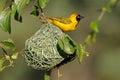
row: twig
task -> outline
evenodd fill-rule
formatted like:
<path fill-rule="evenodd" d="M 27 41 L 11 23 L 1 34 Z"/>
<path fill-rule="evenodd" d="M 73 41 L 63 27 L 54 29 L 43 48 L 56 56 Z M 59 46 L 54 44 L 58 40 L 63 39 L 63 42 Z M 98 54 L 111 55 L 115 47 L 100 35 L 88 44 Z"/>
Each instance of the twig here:
<path fill-rule="evenodd" d="M 62 75 L 60 72 L 59 67 L 57 70 L 58 78 L 58 80 L 60 80 L 60 78 Z"/>
<path fill-rule="evenodd" d="M 48 23 L 47 18 L 42 8 L 39 4 L 39 2 L 37 2 L 41 13 L 41 18 L 40 16 L 41 22 L 46 23 L 47 21 Z"/>
<path fill-rule="evenodd" d="M 4 56 L 7 55 L 7 51 L 3 48 L 0 49 L 2 49 L 4 53 L 3 52 Z"/>

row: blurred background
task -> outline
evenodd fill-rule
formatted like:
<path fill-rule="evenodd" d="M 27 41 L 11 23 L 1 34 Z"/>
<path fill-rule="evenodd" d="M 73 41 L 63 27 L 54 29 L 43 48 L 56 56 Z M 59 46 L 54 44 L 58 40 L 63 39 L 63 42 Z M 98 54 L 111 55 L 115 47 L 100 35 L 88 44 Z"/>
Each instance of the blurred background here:
<path fill-rule="evenodd" d="M 112 13 L 106 13 L 103 18 L 100 24 L 100 29 L 98 34 L 97 35 L 97 41 L 91 45 L 87 47 L 88 52 L 90 52 L 91 56 L 87 58 L 85 57 L 83 60 L 82 64 L 78 63 L 77 59 L 71 62 L 60 67 L 60 73 L 62 73 L 62 78 L 61 76 L 60 80 L 120 80 L 120 1 L 115 8 L 114 7 Z M 90 29 L 90 25 L 91 21 L 96 20 L 100 13 L 100 8 L 104 6 L 109 0 L 63 0 L 65 1 L 59 0 L 50 0 L 47 6 L 44 10 L 44 11 L 48 17 L 56 17 L 54 16 L 61 17 L 70 17 L 68 16 L 75 12 L 79 13 L 85 17 L 79 24 L 77 30 L 69 32 L 67 32 L 74 40 L 80 43 L 83 43 L 86 37 L 89 33 L 91 31 Z M 4 32 L 0 29 L 0 41 L 10 38 L 12 38 L 15 42 L 18 51 L 19 51 L 25 48 L 24 47 L 25 40 L 32 36 L 40 27 L 41 25 L 39 17 L 37 17 L 30 15 L 30 13 L 33 9 L 34 4 L 30 4 L 24 8 L 22 12 L 23 21 L 24 22 L 20 23 L 16 21 L 12 18 L 12 33 L 9 35 L 8 33 Z M 14 62 L 14 67 L 5 69 L 3 72 L 0 72 L 0 80 L 42 80 L 43 75 L 41 71 L 35 70 L 28 66 L 26 64 L 22 56 L 21 56 Z M 56 80 L 58 79 L 53 79 Z"/>

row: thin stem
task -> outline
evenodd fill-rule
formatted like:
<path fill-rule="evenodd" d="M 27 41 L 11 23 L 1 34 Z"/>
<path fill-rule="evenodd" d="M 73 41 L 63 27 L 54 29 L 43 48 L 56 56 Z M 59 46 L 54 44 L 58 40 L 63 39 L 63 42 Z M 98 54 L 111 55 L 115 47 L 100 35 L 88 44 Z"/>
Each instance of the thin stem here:
<path fill-rule="evenodd" d="M 2 49 L 5 55 L 7 55 L 7 53 L 5 49 L 3 47 Z"/>
<path fill-rule="evenodd" d="M 42 8 L 39 4 L 39 0 L 37 3 L 39 7 L 41 14 L 41 18 L 40 16 L 41 22 L 46 23 L 44 22 L 48 22 L 47 19 L 47 18 Z"/>
<path fill-rule="evenodd" d="M 60 78 L 62 75 L 60 72 L 59 68 L 57 68 L 57 70 L 58 80 L 60 80 Z"/>
<path fill-rule="evenodd" d="M 102 11 L 98 18 L 98 21 L 101 21 L 106 11 L 106 7 L 105 9 L 103 6 Z"/>
<path fill-rule="evenodd" d="M 8 54 L 6 50 L 3 48 L 1 43 L 0 42 L 0 46 L 3 52 L 4 52 L 3 55 L 6 56 Z"/>
<path fill-rule="evenodd" d="M 50 80 L 51 69 L 50 71 L 46 71 L 44 75 L 44 80 Z"/>

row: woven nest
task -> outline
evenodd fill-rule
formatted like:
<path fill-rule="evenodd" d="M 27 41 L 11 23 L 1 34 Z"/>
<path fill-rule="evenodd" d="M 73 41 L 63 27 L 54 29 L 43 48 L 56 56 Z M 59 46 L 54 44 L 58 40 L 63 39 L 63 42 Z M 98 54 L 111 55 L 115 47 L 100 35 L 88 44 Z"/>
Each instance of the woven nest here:
<path fill-rule="evenodd" d="M 35 69 L 42 70 L 48 70 L 59 64 L 66 59 L 60 55 L 56 46 L 59 39 L 60 39 L 66 34 L 64 33 L 57 27 L 49 23 L 45 23 L 47 24 L 43 24 L 41 27 L 33 36 L 26 40 L 25 45 L 23 56 L 25 59 L 28 65 Z"/>

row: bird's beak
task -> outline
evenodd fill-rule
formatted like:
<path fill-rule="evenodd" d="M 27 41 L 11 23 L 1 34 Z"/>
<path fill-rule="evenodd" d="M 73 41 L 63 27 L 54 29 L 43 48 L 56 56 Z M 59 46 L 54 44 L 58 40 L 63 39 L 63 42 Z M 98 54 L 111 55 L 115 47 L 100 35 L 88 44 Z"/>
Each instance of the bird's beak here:
<path fill-rule="evenodd" d="M 84 18 L 84 16 L 80 16 L 80 19 Z"/>

